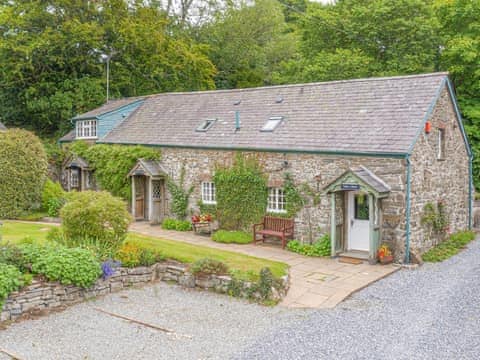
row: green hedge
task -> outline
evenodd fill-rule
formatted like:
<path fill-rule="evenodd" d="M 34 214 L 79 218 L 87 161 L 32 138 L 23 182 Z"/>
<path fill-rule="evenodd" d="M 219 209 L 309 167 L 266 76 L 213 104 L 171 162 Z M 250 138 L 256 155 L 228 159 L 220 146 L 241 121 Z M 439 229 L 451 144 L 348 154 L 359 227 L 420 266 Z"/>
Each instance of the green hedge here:
<path fill-rule="evenodd" d="M 0 263 L 0 311 L 4 301 L 8 296 L 11 292 L 15 291 L 23 285 L 23 276 L 19 269 L 15 266 L 2 263 Z"/>
<path fill-rule="evenodd" d="M 185 231 L 190 231 L 192 228 L 190 221 L 174 219 L 172 218 L 167 218 L 163 220 L 162 225 L 162 229 L 168 230 Z"/>
<path fill-rule="evenodd" d="M 8 129 L 10 130 L 0 132 L 0 218 L 15 218 L 40 207 L 41 197 L 43 186 L 47 176 L 47 157 L 41 141 L 32 133 L 25 130 L 17 129 Z"/>
<path fill-rule="evenodd" d="M 212 240 L 222 243 L 226 243 L 247 244 L 253 242 L 253 234 L 241 231 L 235 231 L 219 230 L 212 235 Z"/>
<path fill-rule="evenodd" d="M 323 236 L 314 243 L 312 244 L 301 244 L 299 241 L 295 240 L 288 242 L 287 249 L 293 252 L 308 256 L 318 256 L 316 257 L 325 256 L 331 256 L 331 246 L 330 237 L 328 234 Z"/>

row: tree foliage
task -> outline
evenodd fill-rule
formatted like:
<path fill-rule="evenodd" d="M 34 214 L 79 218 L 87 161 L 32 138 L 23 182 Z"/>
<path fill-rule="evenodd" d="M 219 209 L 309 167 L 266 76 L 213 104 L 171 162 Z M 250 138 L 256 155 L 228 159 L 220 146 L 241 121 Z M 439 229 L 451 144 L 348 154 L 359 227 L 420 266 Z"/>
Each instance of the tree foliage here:
<path fill-rule="evenodd" d="M 47 174 L 47 163 L 46 154 L 40 139 L 32 133 L 25 130 L 17 129 L 10 129 L 0 133 L 0 218 L 9 218 L 16 217 L 27 211 L 40 207 L 42 191 Z"/>

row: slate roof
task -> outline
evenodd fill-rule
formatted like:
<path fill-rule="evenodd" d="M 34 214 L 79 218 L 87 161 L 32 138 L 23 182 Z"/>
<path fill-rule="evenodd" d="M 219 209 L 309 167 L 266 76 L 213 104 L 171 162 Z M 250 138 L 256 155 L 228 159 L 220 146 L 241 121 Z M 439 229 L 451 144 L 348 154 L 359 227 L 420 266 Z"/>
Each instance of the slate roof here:
<path fill-rule="evenodd" d="M 425 117 L 447 78 L 447 73 L 428 74 L 383 78 L 375 78 L 243 89 L 181 93 L 167 93 L 149 96 L 135 112 L 101 140 L 106 143 L 117 143 L 209 148 L 359 153 L 392 154 L 406 154 L 423 124 Z M 272 132 L 259 131 L 271 116 L 282 116 L 284 121 Z M 207 132 L 194 131 L 205 119 L 218 119 Z M 235 131 L 235 114 L 238 110 L 241 124 L 240 130 Z M 89 113 L 105 111 L 103 107 Z"/>
<path fill-rule="evenodd" d="M 77 130 L 73 129 L 70 131 L 65 135 L 58 140 L 60 142 L 67 142 L 74 141 L 76 136 L 76 131 Z"/>
<path fill-rule="evenodd" d="M 101 115 L 117 109 L 132 103 L 143 98 L 144 97 L 131 97 L 129 98 L 124 98 L 120 99 L 110 100 L 103 105 L 97 108 L 85 113 L 78 115 L 73 118 L 75 120 L 81 119 L 94 118 Z"/>
<path fill-rule="evenodd" d="M 359 168 L 353 169 L 350 171 L 353 173 L 379 193 L 386 193 L 390 191 L 390 187 L 385 182 L 364 166 L 360 166 Z"/>
<path fill-rule="evenodd" d="M 139 159 L 137 163 L 129 173 L 128 176 L 131 176 L 135 174 L 135 170 L 139 168 L 140 167 L 144 169 L 149 175 L 150 176 L 154 177 L 159 176 L 163 176 L 167 174 L 166 170 L 163 167 L 160 163 L 160 162 L 155 160 L 151 160 Z"/>

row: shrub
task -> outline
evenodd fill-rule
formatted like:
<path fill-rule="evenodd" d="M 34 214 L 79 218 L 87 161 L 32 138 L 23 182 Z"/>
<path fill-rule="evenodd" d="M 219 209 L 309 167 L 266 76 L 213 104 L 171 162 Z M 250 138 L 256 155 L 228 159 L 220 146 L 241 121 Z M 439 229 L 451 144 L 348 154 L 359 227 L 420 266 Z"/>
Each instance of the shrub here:
<path fill-rule="evenodd" d="M 54 217 L 58 216 L 58 212 L 65 202 L 65 193 L 60 184 L 54 182 L 49 179 L 47 179 L 44 186 L 42 194 L 42 208 L 47 211 L 49 216 Z"/>
<path fill-rule="evenodd" d="M 86 249 L 76 248 L 55 247 L 49 246 L 40 247 L 37 245 L 25 245 L 21 248 L 25 251 L 25 257 L 31 259 L 31 269 L 33 273 L 44 275 L 49 281 L 59 281 L 63 284 L 68 285 L 74 285 L 86 288 L 92 285 L 98 278 L 102 272 L 100 264 L 92 253 Z M 37 250 L 37 254 L 33 253 Z"/>
<path fill-rule="evenodd" d="M 18 268 L 12 265 L 8 265 L 0 262 L 0 311 L 4 301 L 8 296 L 11 292 L 15 291 L 23 285 L 23 278 L 22 274 Z"/>
<path fill-rule="evenodd" d="M 475 238 L 475 233 L 471 231 L 463 231 L 452 234 L 449 238 L 438 245 L 432 248 L 426 252 L 422 255 L 422 259 L 427 262 L 440 262 L 447 259 L 456 254 L 463 248 L 471 241 Z"/>
<path fill-rule="evenodd" d="M 246 244 L 251 243 L 253 239 L 252 234 L 241 231 L 235 231 L 219 230 L 213 234 L 212 239 L 217 242 L 223 243 L 227 243 Z"/>
<path fill-rule="evenodd" d="M 287 247 L 288 250 L 308 256 L 331 256 L 331 247 L 330 236 L 327 234 L 318 239 L 314 244 L 301 244 L 299 241 L 295 240 L 288 242 Z"/>
<path fill-rule="evenodd" d="M 167 186 L 168 190 L 172 197 L 171 206 L 171 211 L 177 218 L 182 219 L 186 218 L 188 208 L 189 198 L 195 188 L 192 186 L 186 190 L 184 185 L 185 181 L 185 168 L 186 167 L 182 166 L 179 182 L 178 184 L 174 182 L 172 178 L 167 178 Z"/>
<path fill-rule="evenodd" d="M 250 229 L 251 224 L 258 222 L 265 213 L 267 201 L 267 182 L 262 170 L 258 163 L 253 159 L 246 159 L 239 154 L 233 166 L 229 168 L 224 168 L 218 167 L 215 171 L 214 180 L 216 188 L 217 212 L 216 214 L 221 228 L 227 230 L 245 230 Z"/>
<path fill-rule="evenodd" d="M 207 258 L 198 260 L 191 265 L 190 270 L 193 274 L 197 274 L 212 275 L 212 274 L 219 275 L 224 275 L 228 274 L 228 266 L 222 262 L 213 259 Z"/>
<path fill-rule="evenodd" d="M 120 261 L 123 266 L 127 267 L 146 266 L 150 266 L 154 264 L 163 260 L 164 258 L 159 251 L 151 249 L 139 247 L 138 245 L 131 243 L 124 243 L 118 251 L 116 255 L 116 259 Z"/>
<path fill-rule="evenodd" d="M 114 195 L 127 199 L 131 199 L 131 182 L 127 175 L 132 168 L 140 158 L 148 160 L 159 160 L 161 155 L 158 150 L 141 146 L 113 145 L 99 144 L 91 146 L 87 146 L 84 142 L 79 141 L 72 144 L 70 148 L 71 152 L 86 159 L 95 170 L 95 178 L 101 188 L 108 191 Z"/>
<path fill-rule="evenodd" d="M 45 151 L 41 142 L 34 134 L 25 130 L 17 129 L 11 129 L 0 132 L 0 218 L 13 218 L 40 207 L 41 196 L 43 187 L 47 174 L 47 160 Z"/>
<path fill-rule="evenodd" d="M 62 219 L 62 227 L 65 237 L 70 241 L 80 244 L 87 239 L 98 243 L 102 243 L 102 247 L 106 247 L 115 250 L 121 245 L 127 235 L 128 227 L 131 221 L 131 217 L 126 208 L 125 202 L 119 198 L 114 197 L 110 193 L 104 192 L 87 191 L 71 194 L 69 200 L 61 210 L 60 215 Z"/>
<path fill-rule="evenodd" d="M 179 220 L 171 218 L 167 218 L 163 220 L 162 224 L 162 228 L 166 230 L 187 231 L 191 230 L 192 226 L 190 222 L 185 220 Z"/>

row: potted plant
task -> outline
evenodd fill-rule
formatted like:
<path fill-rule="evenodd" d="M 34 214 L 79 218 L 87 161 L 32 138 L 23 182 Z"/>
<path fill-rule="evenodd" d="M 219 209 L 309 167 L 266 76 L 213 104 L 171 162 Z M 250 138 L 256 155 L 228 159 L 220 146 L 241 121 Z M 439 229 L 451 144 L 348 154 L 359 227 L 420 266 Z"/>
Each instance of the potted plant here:
<path fill-rule="evenodd" d="M 378 258 L 381 264 L 388 264 L 392 263 L 394 259 L 393 256 L 392 252 L 389 246 L 390 245 L 383 243 L 378 250 Z"/>

